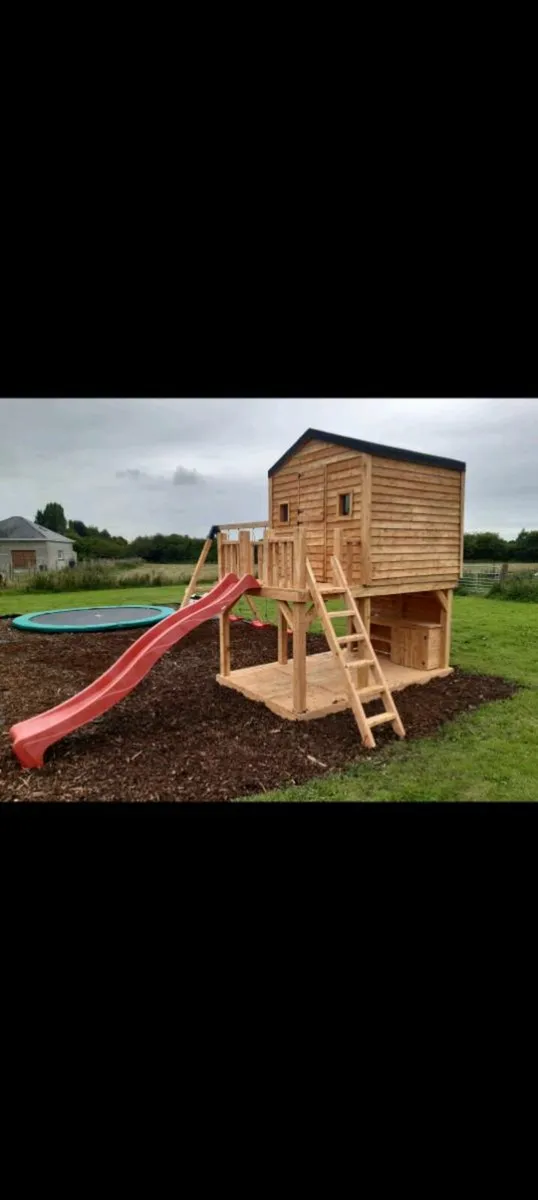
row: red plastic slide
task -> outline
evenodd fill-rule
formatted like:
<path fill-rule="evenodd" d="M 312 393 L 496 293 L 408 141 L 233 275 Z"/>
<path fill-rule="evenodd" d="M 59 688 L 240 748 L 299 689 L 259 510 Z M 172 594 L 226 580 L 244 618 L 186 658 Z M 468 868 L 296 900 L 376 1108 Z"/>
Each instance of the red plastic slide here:
<path fill-rule="evenodd" d="M 13 750 L 24 768 L 44 766 L 44 755 L 47 748 L 78 728 L 90 722 L 118 703 L 135 688 L 160 658 L 175 644 L 203 622 L 230 609 L 245 592 L 260 588 L 259 582 L 249 574 L 239 578 L 234 574 L 229 574 L 200 600 L 173 614 L 148 630 L 129 647 L 112 666 L 93 683 L 75 696 L 50 710 L 13 726 L 10 731 Z"/>

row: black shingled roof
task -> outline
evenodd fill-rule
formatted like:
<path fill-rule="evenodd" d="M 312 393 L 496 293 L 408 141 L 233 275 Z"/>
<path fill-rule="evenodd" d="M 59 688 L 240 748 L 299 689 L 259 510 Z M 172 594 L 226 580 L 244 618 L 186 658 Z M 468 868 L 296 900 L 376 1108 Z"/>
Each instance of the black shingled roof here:
<path fill-rule="evenodd" d="M 286 452 L 270 469 L 268 473 L 269 477 L 273 475 L 299 450 L 304 443 L 311 440 L 319 440 L 378 457 L 389 458 L 401 461 L 406 461 L 426 466 L 438 467 L 461 472 L 466 471 L 466 464 L 456 460 L 393 447 L 385 446 L 314 429 L 308 429 Z"/>

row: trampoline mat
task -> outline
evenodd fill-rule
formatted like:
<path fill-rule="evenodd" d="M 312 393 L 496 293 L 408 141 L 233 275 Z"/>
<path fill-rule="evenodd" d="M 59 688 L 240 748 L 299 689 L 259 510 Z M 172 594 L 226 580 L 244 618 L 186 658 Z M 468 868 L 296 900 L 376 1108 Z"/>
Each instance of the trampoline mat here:
<path fill-rule="evenodd" d="M 156 607 L 134 607 L 122 606 L 120 607 L 108 607 L 102 608 L 51 612 L 31 615 L 31 621 L 32 625 L 83 626 L 101 623 L 106 624 L 113 622 L 117 624 L 132 621 L 152 620 L 162 615 L 162 611 Z"/>

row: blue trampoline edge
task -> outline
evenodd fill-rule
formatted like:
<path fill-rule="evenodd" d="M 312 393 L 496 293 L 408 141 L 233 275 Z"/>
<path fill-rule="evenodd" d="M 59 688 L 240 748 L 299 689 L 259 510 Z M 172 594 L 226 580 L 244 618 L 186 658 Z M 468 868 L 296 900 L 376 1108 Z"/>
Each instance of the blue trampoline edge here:
<path fill-rule="evenodd" d="M 52 621 L 48 623 L 42 618 L 51 617 L 58 617 L 63 614 L 68 615 L 74 613 L 121 613 L 122 605 L 85 607 L 36 611 L 13 618 L 13 626 L 25 632 L 48 633 L 81 633 L 100 632 L 152 627 L 176 612 L 175 608 L 151 604 L 143 605 L 127 604 L 123 607 L 130 611 L 138 609 L 147 613 L 151 610 L 152 615 L 128 620 L 116 620 L 82 623 L 77 623 Z M 40 618 L 39 623 L 35 618 Z"/>

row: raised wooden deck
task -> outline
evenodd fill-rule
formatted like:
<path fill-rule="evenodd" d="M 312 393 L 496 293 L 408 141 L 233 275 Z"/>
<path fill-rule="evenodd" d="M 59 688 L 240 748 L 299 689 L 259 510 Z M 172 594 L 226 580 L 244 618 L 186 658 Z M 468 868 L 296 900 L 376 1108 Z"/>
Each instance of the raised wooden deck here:
<path fill-rule="evenodd" d="M 235 689 L 251 700 L 263 703 L 278 716 L 294 720 L 309 720 L 323 717 L 350 707 L 340 666 L 331 652 L 306 657 L 307 688 L 307 706 L 304 714 L 295 714 L 292 710 L 292 660 L 285 665 L 274 663 L 233 671 L 227 678 L 220 675 L 216 678 L 220 684 Z M 446 668 L 424 671 L 394 664 L 384 656 L 380 656 L 380 664 L 391 692 L 400 691 L 410 686 L 424 684 L 437 677 L 446 677 L 452 673 L 453 668 Z"/>
<path fill-rule="evenodd" d="M 356 599 L 381 596 L 452 590 L 458 586 L 458 580 L 448 580 L 417 580 L 373 586 L 352 585 L 350 590 Z M 308 589 L 261 586 L 251 594 L 262 599 L 269 599 L 301 603 L 307 602 L 312 598 Z M 318 588 L 323 596 L 336 598 L 342 595 L 342 589 L 330 583 L 321 583 Z"/>

